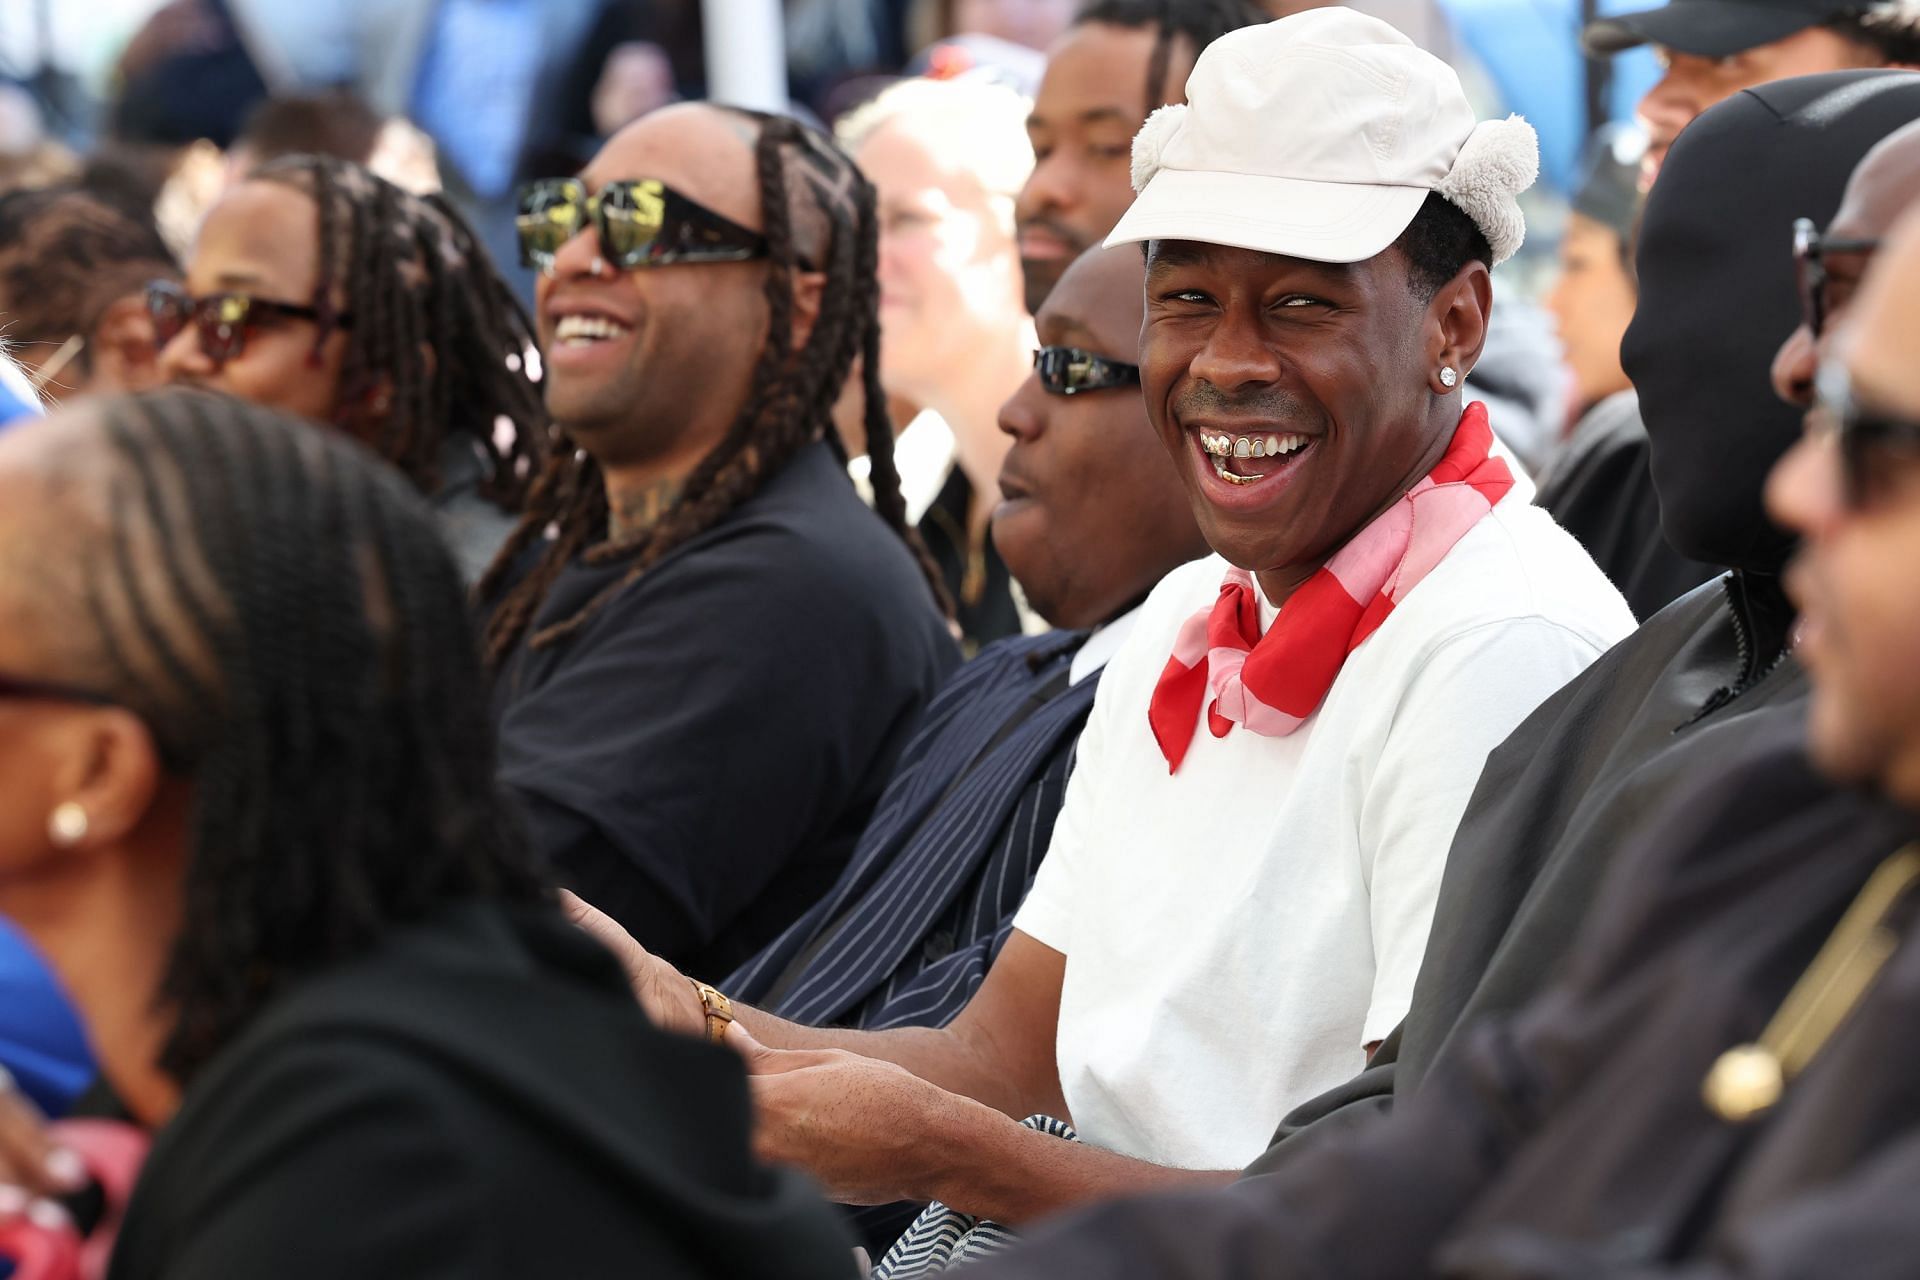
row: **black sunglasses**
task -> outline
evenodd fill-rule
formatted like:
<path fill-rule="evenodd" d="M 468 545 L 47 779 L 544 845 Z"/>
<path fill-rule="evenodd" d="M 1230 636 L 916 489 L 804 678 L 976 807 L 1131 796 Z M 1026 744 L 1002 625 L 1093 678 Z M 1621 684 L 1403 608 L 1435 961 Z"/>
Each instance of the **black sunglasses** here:
<path fill-rule="evenodd" d="M 320 313 L 311 306 L 260 298 L 238 292 L 224 292 L 195 297 L 171 281 L 155 280 L 146 287 L 146 308 L 154 326 L 156 347 L 163 349 L 191 322 L 196 326 L 202 352 L 218 366 L 243 354 L 248 337 L 259 329 L 283 320 L 319 321 Z M 344 328 L 350 318 L 343 314 L 333 318 L 333 323 Z M 317 343 L 313 355 L 317 358 L 319 348 Z"/>
<path fill-rule="evenodd" d="M 1880 412 L 1862 404 L 1854 394 L 1846 367 L 1835 362 L 1824 363 L 1816 376 L 1816 402 L 1807 422 L 1811 431 L 1833 436 L 1840 462 L 1843 501 L 1850 510 L 1858 510 L 1870 504 L 1886 474 L 1881 464 L 1890 453 L 1920 459 L 1920 421 Z"/>
<path fill-rule="evenodd" d="M 592 196 L 579 179 L 542 179 L 521 188 L 516 224 L 523 266 L 550 273 L 559 250 L 590 224 L 597 233 L 601 257 L 622 270 L 686 263 L 746 261 L 767 255 L 768 247 L 765 238 L 654 179 L 612 181 Z"/>
<path fill-rule="evenodd" d="M 0 701 L 17 700 L 72 702 L 93 706 L 114 706 L 115 700 L 101 693 L 62 683 L 12 676 L 0 672 Z"/>
<path fill-rule="evenodd" d="M 1045 346 L 1034 352 L 1034 367 L 1043 388 L 1051 394 L 1067 396 L 1140 384 L 1140 370 L 1136 365 L 1108 359 L 1080 348 L 1064 346 Z"/>
<path fill-rule="evenodd" d="M 1833 280 L 1826 261 L 1827 255 L 1870 255 L 1878 251 L 1881 242 L 1877 239 L 1831 239 L 1824 236 L 1810 219 L 1800 218 L 1793 223 L 1793 251 L 1797 284 L 1804 320 L 1811 334 L 1818 339 L 1835 310 L 1846 302 L 1847 297 L 1832 297 Z"/>

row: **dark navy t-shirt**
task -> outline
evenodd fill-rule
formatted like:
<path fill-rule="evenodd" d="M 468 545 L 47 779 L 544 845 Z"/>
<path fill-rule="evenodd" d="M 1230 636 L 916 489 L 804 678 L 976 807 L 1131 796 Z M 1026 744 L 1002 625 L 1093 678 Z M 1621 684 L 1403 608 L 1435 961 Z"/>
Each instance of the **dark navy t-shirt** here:
<path fill-rule="evenodd" d="M 499 675 L 494 700 L 503 778 L 524 809 L 536 845 L 566 885 L 622 922 L 647 947 L 690 973 L 725 975 L 785 929 L 834 885 L 925 706 L 958 654 L 906 545 L 858 498 L 836 455 L 815 443 L 718 526 L 682 545 L 612 599 L 581 630 L 555 647 L 517 652 Z M 629 567 L 576 564 L 564 570 L 535 619 L 535 629 L 568 617 Z"/>

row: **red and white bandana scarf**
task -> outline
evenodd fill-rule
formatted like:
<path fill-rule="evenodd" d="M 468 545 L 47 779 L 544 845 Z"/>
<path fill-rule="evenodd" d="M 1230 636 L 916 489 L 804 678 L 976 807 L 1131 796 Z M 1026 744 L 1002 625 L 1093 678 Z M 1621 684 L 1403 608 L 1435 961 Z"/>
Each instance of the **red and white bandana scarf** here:
<path fill-rule="evenodd" d="M 1490 456 L 1493 438 L 1484 404 L 1469 404 L 1446 454 L 1432 472 L 1354 537 L 1289 598 L 1265 636 L 1260 633 L 1259 597 L 1249 571 L 1230 568 L 1214 606 L 1195 613 L 1182 627 L 1150 703 L 1149 724 L 1172 772 L 1177 771 L 1191 743 L 1204 704 L 1212 735 L 1223 738 L 1236 723 L 1265 736 L 1288 736 L 1316 711 L 1349 655 L 1378 628 L 1392 610 L 1513 487 L 1513 475 L 1502 459 Z"/>

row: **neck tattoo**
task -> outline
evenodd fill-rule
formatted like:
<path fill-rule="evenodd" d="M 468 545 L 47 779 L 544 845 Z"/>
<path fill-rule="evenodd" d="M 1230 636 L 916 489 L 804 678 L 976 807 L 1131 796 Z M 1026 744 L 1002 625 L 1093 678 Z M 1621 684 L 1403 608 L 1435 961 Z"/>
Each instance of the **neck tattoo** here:
<path fill-rule="evenodd" d="M 682 486 L 678 480 L 659 480 L 632 490 L 623 489 L 609 494 L 609 538 L 616 541 L 624 540 L 644 532 L 658 522 L 671 507 L 680 494 Z"/>

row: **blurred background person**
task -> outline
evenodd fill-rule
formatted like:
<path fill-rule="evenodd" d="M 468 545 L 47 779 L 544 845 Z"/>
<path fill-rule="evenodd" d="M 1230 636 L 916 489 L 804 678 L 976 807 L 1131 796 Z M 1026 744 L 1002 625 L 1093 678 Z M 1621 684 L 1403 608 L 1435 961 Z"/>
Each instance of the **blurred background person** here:
<path fill-rule="evenodd" d="M 1607 397 L 1630 392 L 1631 384 L 1620 364 L 1619 344 L 1633 315 L 1637 292 L 1632 263 L 1632 234 L 1639 204 L 1637 182 L 1639 156 L 1644 147 L 1644 137 L 1628 127 L 1614 126 L 1596 135 L 1559 244 L 1559 273 L 1544 299 L 1561 344 L 1568 378 L 1568 428 Z"/>
<path fill-rule="evenodd" d="M 145 303 L 145 288 L 151 280 L 178 280 L 180 271 L 154 226 L 78 187 L 65 185 L 0 194 L 0 333 L 44 400 L 57 402 L 79 394 L 145 390 L 162 382 L 154 326 Z"/>
<path fill-rule="evenodd" d="M 1764 0 L 1671 0 L 1669 4 L 1600 18 L 1585 27 L 1581 43 L 1590 56 L 1610 56 L 1651 44 L 1662 63 L 1661 79 L 1644 95 L 1635 112 L 1648 133 L 1648 146 L 1641 160 L 1641 187 L 1650 187 L 1679 131 L 1708 108 L 1740 91 L 1779 79 L 1839 70 L 1920 65 L 1920 7 L 1907 0 L 1792 0 L 1787 4 Z"/>
<path fill-rule="evenodd" d="M 76 177 L 80 170 L 80 160 L 71 150 L 49 135 L 43 113 L 36 99 L 19 85 L 0 82 L 0 192 L 53 185 Z"/>
<path fill-rule="evenodd" d="M 847 117 L 838 128 L 839 139 L 874 184 L 879 212 L 880 381 L 888 394 L 922 408 L 906 429 L 899 455 L 920 456 L 919 433 L 944 434 L 953 441 L 944 476 L 902 474 L 903 492 L 936 493 L 917 524 L 956 604 L 958 621 L 969 650 L 1026 629 L 1011 576 L 988 535 L 1001 465 L 1010 440 L 997 423 L 999 408 L 1028 377 L 1037 340 L 1022 300 L 1022 280 L 1014 226 L 1014 199 L 1032 169 L 1032 151 L 1023 128 L 1029 104 L 1015 93 L 987 83 L 921 80 L 903 81 Z"/>
<path fill-rule="evenodd" d="M 1227 31 L 1268 20 L 1268 15 L 1249 0 L 1092 0 L 1081 8 L 1068 31 L 1050 48 L 1045 72 L 1027 122 L 1034 167 L 1015 204 L 1027 310 L 1034 315 L 1067 266 L 1110 232 L 1135 198 L 1130 176 L 1132 140 L 1148 114 L 1164 104 L 1184 102 L 1184 85 L 1201 50 Z"/>
<path fill-rule="evenodd" d="M 263 164 L 291 155 L 325 155 L 365 167 L 374 154 L 385 121 L 356 95 L 342 88 L 318 92 L 272 97 L 262 100 L 249 111 L 239 132 L 225 153 L 231 181 L 242 181 Z"/>
<path fill-rule="evenodd" d="M 381 117 L 353 92 L 337 88 L 317 92 L 269 97 L 254 106 L 226 155 L 228 185 L 242 181 L 257 168 L 274 160 L 297 155 L 328 156 L 359 165 L 416 195 L 426 195 L 442 189 L 432 140 L 401 116 Z"/>
<path fill-rule="evenodd" d="M 948 27 L 956 34 L 976 34 L 989 36 L 1038 50 L 1047 49 L 1064 33 L 1079 6 L 1078 0 L 945 0 Z"/>
<path fill-rule="evenodd" d="M 538 348 L 530 320 L 462 218 L 438 197 L 415 197 L 356 165 L 321 156 L 276 160 L 227 192 L 208 214 L 188 259 L 184 288 L 158 283 L 147 295 L 162 343 L 161 364 L 168 381 L 209 387 L 330 425 L 367 444 L 430 496 L 469 580 L 477 579 L 515 524 L 548 421 L 533 374 Z"/>

